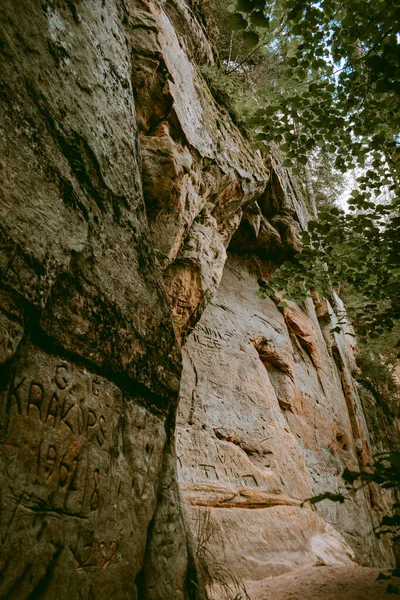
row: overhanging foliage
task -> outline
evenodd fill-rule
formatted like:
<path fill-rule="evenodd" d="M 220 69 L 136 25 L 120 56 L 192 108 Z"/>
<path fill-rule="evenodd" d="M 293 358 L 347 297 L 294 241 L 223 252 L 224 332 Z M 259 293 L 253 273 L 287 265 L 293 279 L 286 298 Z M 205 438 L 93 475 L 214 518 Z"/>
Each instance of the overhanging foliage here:
<path fill-rule="evenodd" d="M 331 156 L 335 167 L 344 173 L 352 168 L 359 168 L 361 174 L 348 202 L 350 212 L 345 212 L 335 207 L 319 215 L 319 219 L 310 223 L 308 232 L 303 233 L 304 250 L 290 262 L 285 263 L 272 278 L 270 292 L 285 288 L 287 297 L 302 301 L 314 289 L 327 296 L 344 281 L 352 285 L 363 298 L 352 314 L 359 334 L 376 335 L 393 326 L 394 321 L 400 317 L 400 227 L 399 204 L 400 152 L 397 141 L 400 130 L 400 47 L 399 40 L 400 6 L 395 2 L 384 0 L 321 0 L 316 2 L 303 0 L 238 0 L 231 8 L 233 12 L 230 21 L 234 29 L 243 31 L 243 40 L 248 46 L 279 47 L 283 63 L 274 80 L 267 81 L 252 104 L 253 112 L 250 120 L 260 146 L 268 152 L 271 143 L 278 143 L 285 154 L 284 166 L 291 167 L 307 164 L 310 153 L 320 147 Z M 384 189 L 390 200 L 385 203 L 377 201 Z"/>

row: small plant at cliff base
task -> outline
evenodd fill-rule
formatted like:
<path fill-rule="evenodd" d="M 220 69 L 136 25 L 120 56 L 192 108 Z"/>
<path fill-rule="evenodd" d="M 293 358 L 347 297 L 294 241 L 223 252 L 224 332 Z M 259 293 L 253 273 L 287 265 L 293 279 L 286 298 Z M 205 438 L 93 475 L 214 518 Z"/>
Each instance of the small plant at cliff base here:
<path fill-rule="evenodd" d="M 208 597 L 212 600 L 214 591 L 220 600 L 250 600 L 243 582 L 233 571 L 217 558 L 211 548 L 211 543 L 217 534 L 217 531 L 211 517 L 211 512 L 209 509 L 199 510 L 196 519 L 195 533 L 196 551 L 196 555 L 206 588 Z M 222 544 L 218 543 L 215 547 L 221 547 Z"/>

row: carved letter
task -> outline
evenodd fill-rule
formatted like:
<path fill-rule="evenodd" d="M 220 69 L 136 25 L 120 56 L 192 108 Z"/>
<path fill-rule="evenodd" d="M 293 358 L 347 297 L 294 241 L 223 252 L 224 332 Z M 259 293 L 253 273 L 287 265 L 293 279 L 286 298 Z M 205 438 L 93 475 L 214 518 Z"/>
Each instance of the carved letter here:
<path fill-rule="evenodd" d="M 60 463 L 59 470 L 59 483 L 60 487 L 64 487 L 67 483 L 70 471 L 70 466 L 65 462 L 65 458 L 67 454 L 68 451 L 66 451 L 63 456 Z"/>
<path fill-rule="evenodd" d="M 53 426 L 54 429 L 55 425 L 55 424 L 58 411 L 58 398 L 57 393 L 54 393 L 51 398 L 48 408 L 45 420 L 46 424 L 49 418 L 53 418 L 54 419 Z"/>
<path fill-rule="evenodd" d="M 57 387 L 61 390 L 65 390 L 69 382 L 68 379 L 68 371 L 66 366 L 62 365 L 56 368 L 56 373 L 55 380 Z"/>
<path fill-rule="evenodd" d="M 84 414 L 82 406 L 78 405 L 78 431 L 79 435 L 81 435 L 83 431 L 84 427 Z M 83 398 L 79 401 L 82 403 L 83 402 Z"/>
<path fill-rule="evenodd" d="M 30 406 L 34 406 L 38 411 L 40 419 L 41 413 L 41 407 L 43 400 L 43 389 L 42 385 L 34 382 L 32 382 L 31 385 L 29 395 L 27 411 L 27 415 L 30 411 Z"/>
<path fill-rule="evenodd" d="M 96 414 L 93 410 L 89 409 L 88 408 L 88 413 L 86 429 L 86 433 L 88 433 L 89 428 L 94 428 L 97 422 L 97 418 Z"/>
<path fill-rule="evenodd" d="M 15 386 L 15 371 L 13 377 L 9 390 L 7 399 L 6 414 L 9 415 L 11 407 L 11 403 L 14 402 L 16 403 L 18 414 L 22 415 L 21 414 L 21 401 L 19 397 L 19 393 L 18 392 L 20 387 L 25 380 L 25 377 L 21 379 L 19 383 Z"/>
<path fill-rule="evenodd" d="M 111 542 L 109 547 L 107 550 L 107 544 L 103 542 L 99 544 L 100 551 L 104 558 L 104 562 L 103 563 L 102 568 L 106 568 L 116 561 L 116 552 L 117 546 L 116 542 Z"/>
<path fill-rule="evenodd" d="M 102 446 L 106 438 L 105 432 L 104 430 L 104 426 L 106 422 L 105 418 L 102 414 L 99 418 L 99 427 L 100 431 L 97 436 L 97 440 L 100 446 Z"/>
<path fill-rule="evenodd" d="M 95 511 L 98 507 L 99 501 L 99 492 L 98 485 L 100 478 L 99 472 L 100 473 L 99 469 L 95 469 L 93 476 L 94 484 L 94 490 L 91 497 L 90 504 L 90 509 Z"/>
<path fill-rule="evenodd" d="M 95 549 L 92 544 L 84 546 L 84 549 L 89 551 L 87 558 L 81 563 L 78 565 L 77 569 L 78 571 L 83 569 L 86 567 L 96 566 L 95 555 Z"/>
<path fill-rule="evenodd" d="M 68 428 L 70 429 L 73 434 L 75 433 L 71 423 L 66 420 L 67 417 L 72 408 L 75 406 L 75 403 L 70 404 L 65 410 L 67 400 L 64 400 L 63 406 L 61 411 L 60 422 L 63 421 Z"/>
<path fill-rule="evenodd" d="M 75 457 L 72 462 L 71 468 L 70 471 L 71 472 L 70 481 L 68 487 L 68 491 L 77 491 L 76 483 L 77 475 L 76 476 L 78 465 L 78 457 Z"/>
<path fill-rule="evenodd" d="M 100 382 L 96 380 L 93 380 L 92 383 L 92 394 L 96 396 L 100 395 L 99 394 L 100 388 Z"/>
<path fill-rule="evenodd" d="M 45 467 L 44 472 L 46 479 L 50 478 L 54 470 L 56 461 L 57 453 L 56 447 L 53 444 L 48 447 L 46 459 L 47 464 Z"/>

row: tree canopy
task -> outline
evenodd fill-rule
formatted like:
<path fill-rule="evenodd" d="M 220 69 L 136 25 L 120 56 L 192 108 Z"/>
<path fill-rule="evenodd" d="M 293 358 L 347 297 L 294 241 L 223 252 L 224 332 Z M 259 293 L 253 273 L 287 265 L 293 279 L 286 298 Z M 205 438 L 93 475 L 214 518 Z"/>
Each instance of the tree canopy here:
<path fill-rule="evenodd" d="M 326 296 L 344 280 L 359 292 L 359 307 L 354 307 L 353 316 L 359 333 L 375 335 L 392 328 L 395 320 L 400 318 L 400 226 L 399 203 L 400 151 L 399 141 L 400 123 L 400 46 L 399 42 L 400 6 L 395 1 L 379 0 L 322 0 L 318 1 L 294 0 L 239 0 L 231 7 L 230 26 L 240 32 L 250 55 L 261 46 L 271 50 L 279 46 L 282 62 L 276 77 L 266 81 L 250 104 L 253 110 L 250 121 L 260 146 L 269 152 L 271 143 L 277 143 L 285 156 L 284 165 L 297 171 L 309 161 L 312 152 L 323 150 L 330 157 L 335 168 L 345 174 L 350 169 L 358 169 L 357 188 L 350 193 L 347 212 L 335 206 L 319 214 L 319 219 L 310 223 L 308 232 L 303 233 L 304 250 L 293 261 L 284 263 L 272 278 L 271 293 L 285 287 L 287 296 L 302 301 L 312 287 Z M 382 202 L 382 191 L 387 199 Z"/>
<path fill-rule="evenodd" d="M 243 41 L 248 47 L 261 45 L 266 48 L 280 45 L 284 61 L 278 79 L 267 84 L 260 91 L 252 124 L 259 129 L 259 139 L 267 146 L 272 140 L 281 144 L 281 149 L 286 152 L 288 166 L 306 163 L 309 151 L 318 146 L 335 154 L 335 166 L 344 169 L 371 164 L 377 177 L 370 178 L 367 187 L 377 189 L 382 185 L 394 186 L 393 177 L 399 169 L 399 152 L 395 138 L 400 130 L 400 48 L 398 38 L 400 26 L 400 7 L 397 3 L 384 0 L 323 0 L 316 2 L 304 0 L 239 0 L 230 8 L 234 11 L 230 18 L 231 27 L 242 32 Z"/>

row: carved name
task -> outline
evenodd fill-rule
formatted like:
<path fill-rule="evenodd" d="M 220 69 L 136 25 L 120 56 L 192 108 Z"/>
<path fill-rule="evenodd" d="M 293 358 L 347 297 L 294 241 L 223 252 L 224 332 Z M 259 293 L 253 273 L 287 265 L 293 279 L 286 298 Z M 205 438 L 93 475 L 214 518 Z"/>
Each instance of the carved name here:
<path fill-rule="evenodd" d="M 92 391 L 95 401 L 90 407 L 84 396 L 76 396 L 67 366 L 61 365 L 56 367 L 54 377 L 54 386 L 47 385 L 39 380 L 29 380 L 24 377 L 18 378 L 15 373 L 11 380 L 6 400 L 5 415 L 5 429 L 7 430 L 13 417 L 18 416 L 35 418 L 53 429 L 59 429 L 66 428 L 74 436 L 84 436 L 87 440 L 96 441 L 101 447 L 107 439 L 107 418 L 98 400 L 99 393 L 98 382 L 93 381 Z"/>

